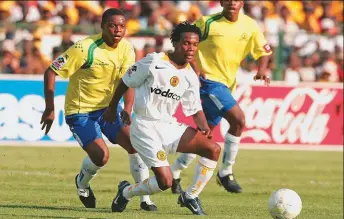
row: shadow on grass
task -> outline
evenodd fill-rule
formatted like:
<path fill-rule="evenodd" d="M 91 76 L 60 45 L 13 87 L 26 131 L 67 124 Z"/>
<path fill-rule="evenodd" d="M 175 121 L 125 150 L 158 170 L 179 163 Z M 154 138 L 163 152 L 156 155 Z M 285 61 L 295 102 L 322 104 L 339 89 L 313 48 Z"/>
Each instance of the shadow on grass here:
<path fill-rule="evenodd" d="M 111 212 L 111 209 L 107 208 L 85 209 L 87 208 L 81 207 L 61 207 L 47 206 L 25 205 L 13 205 L 9 204 L 7 205 L 0 205 L 0 208 L 17 209 L 36 209 L 43 210 L 64 211 L 74 211 L 86 213 L 102 213 L 117 214 Z M 100 217 L 91 217 L 69 216 L 55 216 L 33 215 L 35 214 L 29 215 L 15 214 L 7 213 L 9 214 L 0 213 L 0 217 L 2 215 L 17 217 L 40 218 L 62 218 L 71 219 L 76 218 L 95 219 Z M 126 213 L 141 213 L 146 214 L 161 215 L 163 218 L 163 215 L 169 215 L 171 214 L 179 216 L 192 216 L 187 213 L 179 212 L 159 212 L 161 211 L 153 212 L 147 212 L 143 210 L 139 209 L 133 210 L 135 209 L 131 209 L 125 212 Z M 129 216 L 125 214 L 124 214 L 120 216 Z"/>
<path fill-rule="evenodd" d="M 52 210 L 66 210 L 84 212 L 109 212 L 110 214 L 110 209 L 106 208 L 87 209 L 83 207 L 64 207 L 46 206 L 28 205 L 18 205 L 20 204 L 14 205 L 9 204 L 7 205 L 0 205 L 0 208 L 26 208 L 33 209 Z"/>
<path fill-rule="evenodd" d="M 72 217 L 56 216 L 45 216 L 29 215 L 25 215 L 19 214 L 21 215 L 11 214 L 6 214 L 0 213 L 0 216 L 5 216 L 7 218 L 12 217 L 10 216 L 17 218 L 17 217 L 24 218 L 22 217 L 29 218 L 50 218 L 65 219 L 70 219 L 79 218 L 81 217 Z"/>

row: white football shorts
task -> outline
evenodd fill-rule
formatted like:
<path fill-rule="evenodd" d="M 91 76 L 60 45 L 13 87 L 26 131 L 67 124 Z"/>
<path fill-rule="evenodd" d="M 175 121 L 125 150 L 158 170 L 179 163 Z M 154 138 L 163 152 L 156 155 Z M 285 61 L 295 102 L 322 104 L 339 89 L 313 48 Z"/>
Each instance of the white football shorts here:
<path fill-rule="evenodd" d="M 135 116 L 132 121 L 130 128 L 130 139 L 133 146 L 147 166 L 150 168 L 155 167 L 169 166 L 169 162 L 167 160 L 167 155 L 171 153 L 176 153 L 179 142 L 181 138 L 188 126 L 181 123 L 175 121 L 171 122 L 167 122 L 159 120 L 153 120 L 148 118 L 144 118 Z"/>

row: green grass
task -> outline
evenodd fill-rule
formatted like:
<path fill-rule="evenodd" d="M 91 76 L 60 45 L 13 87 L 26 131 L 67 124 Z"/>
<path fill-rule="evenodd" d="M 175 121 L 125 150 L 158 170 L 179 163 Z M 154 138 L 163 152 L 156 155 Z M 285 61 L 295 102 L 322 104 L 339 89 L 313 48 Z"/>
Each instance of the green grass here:
<path fill-rule="evenodd" d="M 76 194 L 74 179 L 79 170 L 81 162 L 85 154 L 80 148 L 50 147 L 0 147 L 0 218 L 141 218 L 189 218 L 191 214 L 188 209 L 179 207 L 176 203 L 178 198 L 169 191 L 152 196 L 152 200 L 157 204 L 159 211 L 155 213 L 149 213 L 139 210 L 139 202 L 137 198 L 129 203 L 126 211 L 120 214 L 111 213 L 110 206 L 113 198 L 117 191 L 118 181 L 125 179 L 133 182 L 129 173 L 127 156 L 123 149 L 117 148 L 111 148 L 111 159 L 107 165 L 92 182 L 92 187 L 97 198 L 97 208 L 91 210 L 83 208 Z M 270 218 L 267 209 L 267 202 L 271 192 L 280 188 L 289 188 L 295 190 L 300 195 L 303 202 L 303 209 L 300 215 L 299 219 L 343 219 L 343 152 L 275 151 L 265 151 L 241 150 L 235 168 L 237 179 L 245 191 L 241 194 L 229 194 L 216 184 L 214 176 L 200 196 L 205 210 L 211 218 L 254 219 Z M 195 161 L 192 166 L 182 173 L 182 184 L 184 188 L 191 182 Z M 175 160 L 176 156 L 169 156 L 170 164 Z"/>

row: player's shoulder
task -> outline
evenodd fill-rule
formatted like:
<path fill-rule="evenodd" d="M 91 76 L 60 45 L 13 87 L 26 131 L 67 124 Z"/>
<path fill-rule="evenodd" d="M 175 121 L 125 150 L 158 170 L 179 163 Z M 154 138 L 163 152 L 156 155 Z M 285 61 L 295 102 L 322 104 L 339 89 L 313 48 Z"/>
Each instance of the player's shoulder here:
<path fill-rule="evenodd" d="M 206 23 L 208 21 L 221 19 L 223 17 L 222 12 L 217 12 L 219 13 L 216 13 L 208 15 L 203 16 L 196 21 L 196 23 Z"/>
<path fill-rule="evenodd" d="M 196 73 L 190 65 L 187 66 L 187 71 L 186 78 L 190 85 L 191 84 L 197 84 L 199 83 L 199 79 Z"/>
<path fill-rule="evenodd" d="M 166 54 L 163 52 L 158 53 L 155 52 L 147 54 L 144 58 L 147 62 L 156 63 L 163 62 L 165 58 Z"/>
<path fill-rule="evenodd" d="M 119 44 L 119 46 L 125 49 L 132 49 L 134 48 L 133 45 L 128 39 L 122 38 Z"/>
<path fill-rule="evenodd" d="M 241 14 L 242 18 L 241 18 L 243 23 L 249 27 L 258 27 L 258 25 L 257 21 L 252 18 L 249 16 L 243 13 Z"/>
<path fill-rule="evenodd" d="M 96 35 L 91 35 L 85 38 L 78 41 L 73 45 L 76 47 L 82 47 L 82 48 L 87 50 L 92 44 L 99 44 L 103 43 L 103 38 L 102 40 L 101 34 L 94 34 Z"/>
<path fill-rule="evenodd" d="M 159 60 L 159 53 L 157 53 L 153 52 L 148 54 L 136 63 L 135 65 L 144 66 L 147 68 L 150 68 L 151 65 L 158 60 Z"/>

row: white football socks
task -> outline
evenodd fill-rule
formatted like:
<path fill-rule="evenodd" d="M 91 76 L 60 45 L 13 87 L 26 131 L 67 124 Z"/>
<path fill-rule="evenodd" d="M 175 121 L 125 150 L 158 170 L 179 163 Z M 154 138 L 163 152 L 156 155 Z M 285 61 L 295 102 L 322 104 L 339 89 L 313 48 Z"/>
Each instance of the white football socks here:
<path fill-rule="evenodd" d="M 91 160 L 89 157 L 90 156 L 86 156 L 83 161 L 82 163 L 80 172 L 77 178 L 77 183 L 79 188 L 85 189 L 89 187 L 89 183 L 91 180 L 96 174 L 101 167 L 96 166 Z"/>
<path fill-rule="evenodd" d="M 143 182 L 140 182 L 130 186 L 127 186 L 123 191 L 123 196 L 128 200 L 135 196 L 151 195 L 157 193 L 164 191 L 160 189 L 158 185 L 158 183 L 155 176 L 153 176 L 149 178 L 144 180 Z"/>
<path fill-rule="evenodd" d="M 171 167 L 172 175 L 173 175 L 173 179 L 179 179 L 180 177 L 181 171 L 187 168 L 196 157 L 198 155 L 194 154 L 186 153 L 181 153 L 180 155 L 175 162 Z"/>
<path fill-rule="evenodd" d="M 148 168 L 142 160 L 138 153 L 134 153 L 136 154 L 128 154 L 130 166 L 130 171 L 135 181 L 135 183 L 138 183 L 144 181 L 144 180 L 149 178 L 149 170 Z M 151 203 L 151 201 L 149 195 L 144 195 L 140 197 L 140 201 L 143 202 Z"/>
<path fill-rule="evenodd" d="M 224 148 L 222 165 L 221 166 L 219 172 L 220 177 L 223 177 L 229 174 L 232 174 L 233 172 L 233 166 L 238 153 L 239 147 L 239 143 L 241 138 L 239 137 L 234 136 L 228 133 L 226 133 L 225 137 L 224 141 L 225 140 Z"/>
<path fill-rule="evenodd" d="M 197 164 L 196 163 L 195 173 L 192 184 L 189 187 L 186 191 L 186 198 L 191 199 L 193 199 L 197 197 L 201 192 L 212 176 L 213 172 L 216 167 L 217 162 L 203 157 L 200 157 Z"/>

